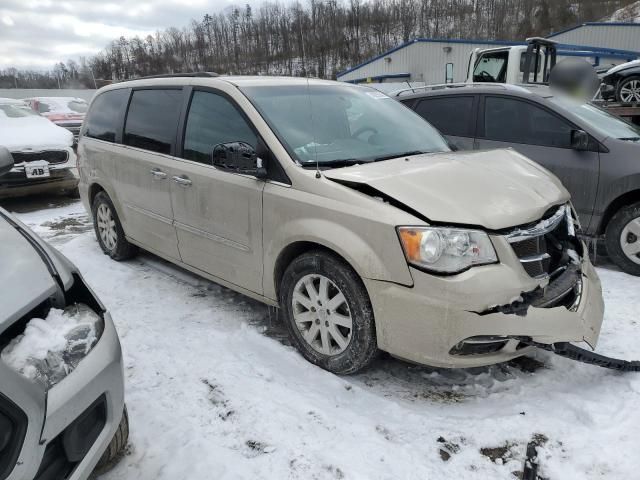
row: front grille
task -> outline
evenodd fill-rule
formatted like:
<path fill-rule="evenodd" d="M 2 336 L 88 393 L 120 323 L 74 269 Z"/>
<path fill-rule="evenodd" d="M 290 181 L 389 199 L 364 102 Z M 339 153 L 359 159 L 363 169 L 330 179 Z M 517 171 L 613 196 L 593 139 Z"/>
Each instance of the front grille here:
<path fill-rule="evenodd" d="M 512 243 L 512 248 L 520 260 L 523 267 L 528 274 L 532 277 L 539 277 L 548 274 L 551 261 L 547 249 L 547 242 L 545 236 L 543 235 Z"/>
<path fill-rule="evenodd" d="M 28 423 L 27 415 L 12 402 L 0 393 L 0 480 L 6 479 L 14 469 L 24 442 Z"/>
<path fill-rule="evenodd" d="M 573 260 L 569 250 L 573 250 L 577 254 L 581 249 L 580 244 L 576 237 L 575 222 L 569 206 L 562 206 L 553 210 L 539 222 L 525 228 L 520 228 L 508 233 L 506 237 L 522 266 L 529 276 L 536 278 L 540 278 L 560 273 Z"/>
<path fill-rule="evenodd" d="M 12 152 L 15 164 L 27 163 L 32 162 L 45 160 L 51 164 L 61 164 L 67 162 L 69 156 L 67 151 L 63 150 L 48 150 L 50 151 L 34 152 Z"/>

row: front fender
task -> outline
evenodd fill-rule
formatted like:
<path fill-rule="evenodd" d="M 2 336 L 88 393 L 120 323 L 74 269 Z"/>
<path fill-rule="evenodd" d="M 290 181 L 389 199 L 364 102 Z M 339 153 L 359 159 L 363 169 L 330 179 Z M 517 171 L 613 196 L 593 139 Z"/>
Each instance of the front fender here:
<path fill-rule="evenodd" d="M 272 231 L 273 235 L 265 245 L 264 296 L 277 301 L 275 272 L 277 263 L 282 253 L 291 245 L 298 242 L 310 242 L 331 250 L 345 259 L 361 278 L 393 282 L 408 286 L 413 286 L 413 281 L 394 228 L 389 226 L 385 234 L 382 228 L 375 232 L 357 231 L 347 227 L 341 223 L 324 218 L 297 218 L 280 225 Z"/>

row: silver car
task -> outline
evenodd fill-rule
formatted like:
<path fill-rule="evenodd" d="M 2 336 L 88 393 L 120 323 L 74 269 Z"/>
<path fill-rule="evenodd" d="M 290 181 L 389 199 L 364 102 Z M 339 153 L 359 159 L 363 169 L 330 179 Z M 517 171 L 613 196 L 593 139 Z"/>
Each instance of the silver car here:
<path fill-rule="evenodd" d="M 123 365 L 120 345 L 114 325 L 108 312 L 85 283 L 77 269 L 67 259 L 36 236 L 23 224 L 0 208 L 0 281 L 2 288 L 0 295 L 0 480 L 85 480 L 98 464 L 108 465 L 120 454 L 128 439 L 128 420 L 124 406 Z M 12 169 L 13 160 L 7 150 L 0 147 L 0 175 Z"/>
<path fill-rule="evenodd" d="M 527 342 L 585 341 L 595 348 L 604 314 L 600 281 L 577 234 L 579 226 L 567 191 L 553 174 L 512 150 L 451 152 L 442 136 L 422 118 L 384 94 L 369 88 L 313 79 L 251 77 L 177 76 L 119 83 L 100 90 L 92 101 L 79 143 L 80 195 L 92 217 L 102 251 L 117 261 L 129 258 L 141 247 L 191 271 L 271 305 L 279 306 L 293 342 L 309 361 L 335 373 L 351 373 L 368 365 L 380 349 L 413 362 L 446 367 L 467 367 L 495 363 L 528 353 Z"/>

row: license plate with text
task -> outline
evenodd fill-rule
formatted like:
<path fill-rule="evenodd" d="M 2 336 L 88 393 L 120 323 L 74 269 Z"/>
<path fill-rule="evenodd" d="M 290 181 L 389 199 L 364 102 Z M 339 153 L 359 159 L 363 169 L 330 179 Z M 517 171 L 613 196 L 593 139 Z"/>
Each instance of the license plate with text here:
<path fill-rule="evenodd" d="M 25 168 L 26 178 L 35 178 L 48 177 L 50 176 L 49 167 L 41 165 L 33 166 L 28 166 L 28 164 Z"/>

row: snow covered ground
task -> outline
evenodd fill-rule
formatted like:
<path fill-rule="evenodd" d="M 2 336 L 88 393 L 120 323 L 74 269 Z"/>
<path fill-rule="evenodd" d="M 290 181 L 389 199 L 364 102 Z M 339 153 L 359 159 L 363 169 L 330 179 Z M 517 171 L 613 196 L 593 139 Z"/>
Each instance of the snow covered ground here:
<path fill-rule="evenodd" d="M 415 366 L 383 356 L 367 373 L 348 377 L 337 377 L 308 364 L 288 343 L 283 328 L 264 306 L 146 254 L 128 262 L 118 264 L 102 254 L 79 202 L 18 215 L 78 265 L 87 280 L 113 314 L 124 349 L 131 432 L 129 452 L 102 480 L 314 479 L 514 479 L 523 466 L 525 446 L 537 433 L 541 439 L 540 462 L 544 476 L 550 479 L 637 479 L 640 468 L 640 374 L 622 374 L 573 362 L 541 352 L 532 360 L 473 370 L 441 370 Z M 605 292 L 606 316 L 598 351 L 627 359 L 640 358 L 640 279 L 606 268 L 599 269 Z"/>

